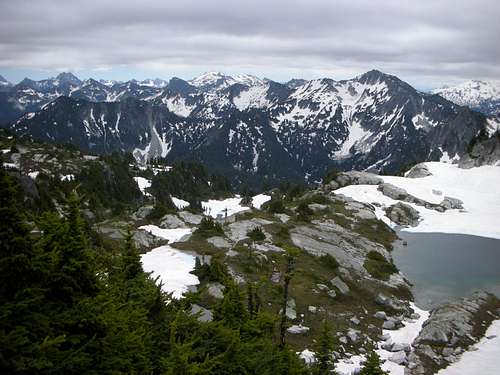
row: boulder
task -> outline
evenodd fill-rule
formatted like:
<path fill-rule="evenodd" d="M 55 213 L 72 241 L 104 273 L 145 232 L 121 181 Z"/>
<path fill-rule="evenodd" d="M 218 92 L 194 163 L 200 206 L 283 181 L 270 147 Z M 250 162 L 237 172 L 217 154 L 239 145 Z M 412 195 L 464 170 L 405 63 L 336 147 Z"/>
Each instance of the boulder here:
<path fill-rule="evenodd" d="M 140 229 L 135 231 L 132 238 L 136 247 L 140 249 L 149 249 L 155 246 L 158 242 L 158 238 L 152 234 L 147 231 Z"/>
<path fill-rule="evenodd" d="M 392 330 L 396 329 L 396 325 L 394 321 L 390 320 L 385 320 L 382 326 L 382 328 L 388 330 Z"/>
<path fill-rule="evenodd" d="M 404 365 L 408 362 L 407 360 L 407 356 L 405 351 L 398 351 L 400 352 L 396 352 L 389 357 L 388 360 L 399 365 Z"/>
<path fill-rule="evenodd" d="M 307 333 L 310 329 L 310 328 L 305 326 L 299 325 L 293 325 L 288 328 L 287 327 L 287 332 L 293 334 L 300 334 Z"/>
<path fill-rule="evenodd" d="M 143 206 L 138 209 L 137 210 L 137 211 L 132 214 L 132 218 L 135 220 L 142 220 L 146 218 L 152 211 L 153 210 L 153 206 L 151 205 L 146 205 L 148 206 Z"/>
<path fill-rule="evenodd" d="M 419 163 L 411 168 L 410 170 L 405 173 L 405 177 L 410 178 L 420 178 L 430 176 L 432 175 L 425 164 L 423 163 Z"/>
<path fill-rule="evenodd" d="M 374 315 L 375 318 L 382 320 L 387 320 L 387 316 L 385 312 L 383 311 L 377 311 Z"/>
<path fill-rule="evenodd" d="M 418 225 L 420 216 L 418 211 L 409 205 L 401 202 L 399 202 L 385 209 L 387 215 L 391 221 L 401 226 L 409 226 L 413 227 Z"/>
<path fill-rule="evenodd" d="M 175 215 L 171 214 L 166 214 L 168 215 L 163 216 L 160 221 L 160 225 L 162 228 L 173 229 L 178 228 L 185 227 L 185 223 L 181 220 Z"/>
<path fill-rule="evenodd" d="M 197 315 L 197 317 L 198 321 L 203 322 L 208 322 L 213 320 L 213 315 L 211 311 L 203 307 L 196 304 L 192 304 L 190 313 L 192 314 L 190 315 Z"/>
<path fill-rule="evenodd" d="M 378 186 L 378 190 L 388 197 L 393 199 L 396 200 L 405 200 L 409 195 L 405 190 L 392 184 L 388 183 L 383 183 Z"/>
<path fill-rule="evenodd" d="M 443 200 L 440 204 L 444 209 L 463 209 L 463 201 L 462 201 L 459 199 L 445 196 Z"/>
<path fill-rule="evenodd" d="M 207 290 L 208 294 L 217 299 L 222 299 L 224 296 L 223 292 L 225 288 L 225 286 L 217 282 L 213 282 L 215 283 L 209 283 L 208 286 Z"/>
<path fill-rule="evenodd" d="M 178 211 L 178 216 L 187 223 L 194 225 L 199 225 L 202 219 L 202 215 L 192 214 L 191 212 L 185 211 L 180 211 L 179 213 Z"/>
<path fill-rule="evenodd" d="M 333 278 L 330 282 L 333 286 L 337 288 L 341 294 L 348 294 L 350 290 L 348 286 L 343 282 L 341 278 L 337 276 L 338 277 Z"/>
<path fill-rule="evenodd" d="M 225 249 L 229 249 L 233 246 L 224 238 L 219 236 L 215 236 L 207 239 L 207 242 L 218 248 Z"/>

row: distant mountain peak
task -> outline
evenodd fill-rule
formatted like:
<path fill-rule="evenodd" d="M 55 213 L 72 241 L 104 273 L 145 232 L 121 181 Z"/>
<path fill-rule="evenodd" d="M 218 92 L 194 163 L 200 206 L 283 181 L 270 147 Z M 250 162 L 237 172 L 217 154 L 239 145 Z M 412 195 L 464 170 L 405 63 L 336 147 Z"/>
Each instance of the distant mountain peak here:
<path fill-rule="evenodd" d="M 432 91 L 433 94 L 437 94 L 454 103 L 463 106 L 468 106 L 487 114 L 500 114 L 500 82 L 496 81 L 472 80 L 468 80 L 456 85 L 445 86 L 441 88 Z"/>
<path fill-rule="evenodd" d="M 80 85 L 82 82 L 81 80 L 72 73 L 70 72 L 61 72 L 63 73 L 59 73 L 56 77 L 56 81 L 57 80 L 61 83 L 71 83 L 76 85 Z"/>

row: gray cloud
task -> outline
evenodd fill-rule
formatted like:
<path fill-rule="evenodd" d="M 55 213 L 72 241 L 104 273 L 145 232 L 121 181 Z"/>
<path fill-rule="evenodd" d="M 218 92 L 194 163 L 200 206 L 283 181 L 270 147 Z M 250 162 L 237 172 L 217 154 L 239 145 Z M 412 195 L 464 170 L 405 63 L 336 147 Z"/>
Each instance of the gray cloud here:
<path fill-rule="evenodd" d="M 291 76 L 347 78 L 372 68 L 377 68 L 398 75 L 414 84 L 422 86 L 473 78 L 500 79 L 500 25 L 498 21 L 500 2 L 493 0 L 423 0 L 419 1 L 387 0 L 247 0 L 166 0 L 152 1 L 97 0 L 75 1 L 68 0 L 0 1 L 0 67 L 11 68 L 58 70 L 100 69 L 121 66 L 136 67 L 162 72 L 167 76 L 211 69 L 218 69 L 233 72 L 249 72 L 282 80 Z"/>

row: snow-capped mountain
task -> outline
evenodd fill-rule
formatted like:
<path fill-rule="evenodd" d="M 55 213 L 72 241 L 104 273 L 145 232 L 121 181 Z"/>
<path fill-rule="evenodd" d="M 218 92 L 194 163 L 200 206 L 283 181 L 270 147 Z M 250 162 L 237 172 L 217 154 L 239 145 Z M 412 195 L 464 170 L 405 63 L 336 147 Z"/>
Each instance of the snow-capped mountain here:
<path fill-rule="evenodd" d="M 1 75 L 0 76 L 0 87 L 9 87 L 13 85 Z"/>
<path fill-rule="evenodd" d="M 96 152 L 129 151 L 142 161 L 155 157 L 165 157 L 170 160 L 196 158 L 216 169 L 233 177 L 234 182 L 257 184 L 285 179 L 319 179 L 331 165 L 341 169 L 367 169 L 375 171 L 396 172 L 403 166 L 419 161 L 456 159 L 465 153 L 469 142 L 483 129 L 491 129 L 491 118 L 453 103 L 437 95 L 421 93 L 396 77 L 377 71 L 371 71 L 349 80 L 337 81 L 327 78 L 283 84 L 250 76 L 228 76 L 221 73 L 208 73 L 189 81 L 174 77 L 162 88 L 136 81 L 119 82 L 109 85 L 90 79 L 60 94 L 60 89 L 46 89 L 58 86 L 53 83 L 27 81 L 12 88 L 10 94 L 25 106 L 17 112 L 29 112 L 8 126 L 16 132 L 59 143 L 73 143 L 84 149 Z M 0 116 L 13 116 L 5 100 L 0 95 Z"/>
<path fill-rule="evenodd" d="M 444 87 L 439 89 L 433 90 L 433 93 L 438 94 L 447 99 L 457 104 L 469 107 L 487 114 L 500 114 L 500 81 L 494 82 L 492 81 L 488 82 L 476 80 L 470 80 L 458 85 L 449 87 Z"/>

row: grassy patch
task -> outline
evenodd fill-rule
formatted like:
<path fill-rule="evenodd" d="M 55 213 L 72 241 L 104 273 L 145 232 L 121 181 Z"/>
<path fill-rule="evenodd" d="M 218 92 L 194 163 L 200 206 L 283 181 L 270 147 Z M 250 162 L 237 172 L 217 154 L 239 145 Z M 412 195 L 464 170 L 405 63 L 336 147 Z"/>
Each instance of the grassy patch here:
<path fill-rule="evenodd" d="M 391 274 L 395 273 L 398 271 L 396 266 L 392 263 L 386 260 L 384 256 L 379 253 L 375 251 L 370 251 L 367 255 L 367 257 L 364 263 L 365 268 L 370 274 L 373 277 L 380 280 L 388 280 Z"/>
<path fill-rule="evenodd" d="M 364 237 L 374 242 L 379 243 L 384 246 L 388 251 L 392 250 L 392 243 L 398 238 L 395 232 L 382 222 L 376 219 L 372 219 L 368 220 L 360 220 L 356 222 L 353 228 L 354 231 Z"/>

